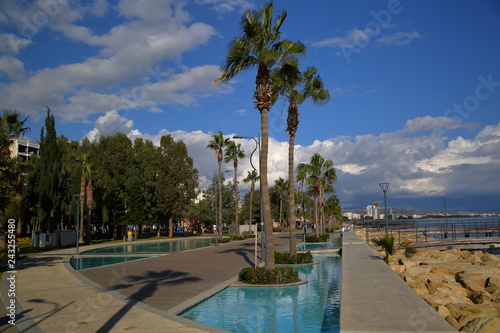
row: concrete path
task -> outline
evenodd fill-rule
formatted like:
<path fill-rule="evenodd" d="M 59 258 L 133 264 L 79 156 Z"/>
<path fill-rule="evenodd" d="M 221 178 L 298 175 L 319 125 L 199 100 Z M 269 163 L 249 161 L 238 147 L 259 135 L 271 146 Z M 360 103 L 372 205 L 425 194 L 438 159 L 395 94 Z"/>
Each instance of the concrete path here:
<path fill-rule="evenodd" d="M 436 311 L 421 298 L 378 256 L 352 231 L 343 233 L 342 264 L 341 315 L 340 319 L 341 325 L 341 333 L 382 332 L 455 332 L 457 331 L 438 315 Z"/>
<path fill-rule="evenodd" d="M 254 251 L 254 243 L 252 239 L 135 261 L 76 272 L 69 265 L 68 260 L 74 253 L 74 249 L 60 250 L 37 255 L 32 255 L 16 263 L 15 283 L 16 287 L 16 327 L 19 331 L 32 333 L 45 332 L 201 332 L 225 332 L 225 331 L 185 319 L 174 314 L 225 287 L 236 277 L 241 268 L 253 265 Z M 286 234 L 275 234 L 276 251 L 288 251 L 288 238 Z M 0 292 L 4 303 L 9 303 L 7 274 L 4 272 L 0 286 Z M 6 323 L 0 328 L 0 332 L 15 332 L 15 328 Z M 80 247 L 82 252 L 96 247 Z"/>

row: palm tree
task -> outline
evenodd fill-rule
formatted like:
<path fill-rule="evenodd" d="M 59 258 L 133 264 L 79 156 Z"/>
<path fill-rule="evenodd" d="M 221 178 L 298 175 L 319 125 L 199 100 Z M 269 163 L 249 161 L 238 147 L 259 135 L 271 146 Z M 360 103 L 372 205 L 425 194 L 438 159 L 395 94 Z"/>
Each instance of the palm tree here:
<path fill-rule="evenodd" d="M 273 71 L 272 76 L 273 87 L 277 94 L 285 97 L 289 104 L 288 108 L 287 127 L 289 134 L 289 142 L 288 165 L 289 187 L 288 191 L 289 209 L 290 231 L 290 255 L 296 255 L 296 228 L 295 223 L 296 219 L 295 210 L 294 150 L 295 144 L 295 138 L 299 122 L 299 112 L 298 107 L 306 100 L 310 98 L 315 105 L 324 105 L 329 101 L 330 97 L 329 91 L 325 89 L 323 82 L 315 67 L 308 67 L 304 72 L 300 72 L 298 59 L 295 57 L 290 57 L 286 63 L 280 68 Z"/>
<path fill-rule="evenodd" d="M 214 152 L 217 159 L 218 165 L 218 200 L 219 204 L 218 204 L 217 241 L 218 241 L 222 232 L 222 176 L 221 167 L 223 159 L 224 153 L 224 149 L 228 144 L 230 140 L 228 138 L 224 138 L 221 130 L 216 134 L 212 134 L 212 139 L 207 146 L 206 149 L 212 149 Z"/>
<path fill-rule="evenodd" d="M 238 183 L 237 176 L 238 160 L 246 157 L 245 152 L 241 148 L 241 144 L 237 144 L 233 141 L 229 141 L 227 146 L 225 152 L 224 162 L 227 163 L 233 160 L 234 172 L 234 184 L 235 206 L 235 230 L 236 236 L 239 236 L 239 222 L 238 218 L 239 208 L 239 202 Z"/>
<path fill-rule="evenodd" d="M 250 192 L 249 213 L 250 224 L 252 224 L 253 220 L 252 208 L 253 200 L 253 195 L 255 188 L 255 184 L 259 179 L 260 178 L 256 170 L 251 170 L 253 171 L 248 171 L 247 177 L 242 181 L 245 183 L 251 183 Z"/>
<path fill-rule="evenodd" d="M 261 191 L 263 210 L 265 241 L 265 268 L 270 269 L 275 268 L 274 251 L 274 240 L 272 236 L 272 224 L 267 170 L 268 154 L 268 113 L 272 103 L 272 91 L 270 83 L 270 71 L 281 63 L 291 54 L 305 54 L 305 48 L 302 43 L 285 40 L 281 40 L 281 34 L 280 29 L 287 16 L 286 11 L 279 14 L 277 18 L 273 21 L 273 2 L 268 2 L 259 10 L 252 11 L 248 10 L 242 17 L 240 24 L 243 34 L 230 42 L 225 60 L 221 68 L 222 73 L 213 83 L 227 83 L 238 74 L 251 68 L 257 67 L 255 98 L 255 104 L 260 113 L 261 119 L 261 136 L 260 165 Z"/>
<path fill-rule="evenodd" d="M 389 257 L 395 254 L 396 250 L 395 245 L 395 241 L 394 236 L 385 233 L 385 237 L 373 238 L 371 240 L 375 245 L 380 246 L 385 253 L 383 260 L 387 263 L 389 262 Z M 416 249 L 411 246 L 411 242 L 405 241 L 399 244 L 399 248 L 404 248 L 405 250 L 404 254 L 406 258 L 410 258 L 412 256 L 416 253 Z"/>
<path fill-rule="evenodd" d="M 17 111 L 4 110 L 2 117 L 2 122 L 10 138 L 17 139 L 26 132 L 30 130 L 30 127 L 23 127 L 29 117 L 28 115 L 24 120 L 20 120 L 21 114 Z"/>
<path fill-rule="evenodd" d="M 332 160 L 325 160 L 320 154 L 316 153 L 311 158 L 309 164 L 302 163 L 298 165 L 298 180 L 306 179 L 312 188 L 315 201 L 314 209 L 315 211 L 315 223 L 319 224 L 316 230 L 316 237 L 323 233 L 323 223 L 324 213 L 321 213 L 318 209 L 318 205 L 323 212 L 324 208 L 324 194 L 333 191 L 333 184 L 336 180 L 336 175 Z M 319 217 L 321 214 L 321 220 Z"/>
<path fill-rule="evenodd" d="M 281 227 L 283 223 L 283 202 L 284 196 L 287 191 L 289 187 L 288 185 L 288 181 L 286 181 L 282 178 L 280 177 L 276 180 L 275 181 L 275 185 L 274 190 L 278 193 L 280 201 L 279 206 L 279 221 Z"/>

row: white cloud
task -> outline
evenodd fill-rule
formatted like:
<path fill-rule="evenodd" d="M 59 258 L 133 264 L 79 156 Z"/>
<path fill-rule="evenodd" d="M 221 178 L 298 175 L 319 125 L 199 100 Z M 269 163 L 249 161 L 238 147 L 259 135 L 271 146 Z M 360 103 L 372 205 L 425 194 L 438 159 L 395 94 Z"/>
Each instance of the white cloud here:
<path fill-rule="evenodd" d="M 423 37 L 420 33 L 416 32 L 406 33 L 408 32 L 397 32 L 392 34 L 384 36 L 375 40 L 379 46 L 387 46 L 391 45 L 400 46 L 408 44 L 414 40 L 417 39 L 422 39 Z"/>
<path fill-rule="evenodd" d="M 331 159 L 337 171 L 338 182 L 334 185 L 343 205 L 362 206 L 368 202 L 359 203 L 359 197 L 368 198 L 379 198 L 380 190 L 377 185 L 380 181 L 389 181 L 391 185 L 391 196 L 405 198 L 438 197 L 448 195 L 461 195 L 466 191 L 469 195 L 497 194 L 500 187 L 498 172 L 500 165 L 500 124 L 483 128 L 474 138 L 466 139 L 460 137 L 447 141 L 445 134 L 456 127 L 454 123 L 441 117 L 425 117 L 409 120 L 409 124 L 418 124 L 422 126 L 406 126 L 412 128 L 415 135 L 420 130 L 427 131 L 430 127 L 426 125 L 430 120 L 439 125 L 431 128 L 442 130 L 434 133 L 416 135 L 410 138 L 404 136 L 405 130 L 378 135 L 362 135 L 355 137 L 339 137 L 321 141 L 316 140 L 310 146 L 295 146 L 295 164 L 308 163 L 311 156 L 317 152 L 327 159 Z M 115 112 L 110 112 L 97 120 L 94 131 L 87 136 L 122 131 L 132 139 L 139 136 L 159 144 L 161 136 L 169 134 L 176 140 L 182 140 L 186 145 L 200 176 L 200 187 L 205 188 L 209 185 L 218 166 L 213 151 L 205 149 L 211 138 L 211 133 L 161 130 L 157 135 L 141 134 L 132 129 L 133 123 Z M 279 176 L 287 180 L 288 156 L 288 143 L 269 138 L 268 178 L 271 187 Z M 252 169 L 250 162 L 250 155 L 257 145 L 253 139 L 240 139 L 241 147 L 247 154 L 247 158 L 239 161 L 238 178 L 242 192 L 249 191 L 249 185 L 241 182 Z M 253 157 L 253 164 L 258 169 L 258 150 Z M 232 164 L 224 164 L 222 169 L 232 171 Z M 224 135 L 232 140 L 233 133 Z"/>
<path fill-rule="evenodd" d="M 427 131 L 448 130 L 460 128 L 467 128 L 472 129 L 477 125 L 469 122 L 464 122 L 460 120 L 452 118 L 442 117 L 437 117 L 425 116 L 412 119 L 408 120 L 405 125 L 402 131 L 403 134 L 407 134 L 419 132 L 423 131 Z"/>
<path fill-rule="evenodd" d="M 21 109 L 27 114 L 35 115 L 42 112 L 42 105 L 49 105 L 58 116 L 70 121 L 86 118 L 89 114 L 102 113 L 120 108 L 145 108 L 157 113 L 163 104 L 193 105 L 199 98 L 223 92 L 225 88 L 213 88 L 209 83 L 219 75 L 218 66 L 206 65 L 190 68 L 177 65 L 158 70 L 158 64 L 167 60 L 178 61 L 184 53 L 206 43 L 216 32 L 214 27 L 199 22 L 189 23 L 190 18 L 181 5 L 168 1 L 148 1 L 141 3 L 134 1 L 122 1 L 118 7 L 121 14 L 131 19 L 113 27 L 108 32 L 99 35 L 92 30 L 76 23 L 84 22 L 80 19 L 89 13 L 104 15 L 109 8 L 106 3 L 99 1 L 93 6 L 83 7 L 76 3 L 65 6 L 57 6 L 48 11 L 40 5 L 12 3 L 8 10 L 10 20 L 28 18 L 40 12 L 47 16 L 46 26 L 61 33 L 70 39 L 96 47 L 96 52 L 78 63 L 71 63 L 52 68 L 44 68 L 25 74 L 22 62 L 15 58 L 1 58 L 0 69 L 15 80 L 9 83 L 1 83 L 0 97 L 3 107 Z M 13 45 L 16 51 L 26 46 L 29 40 L 18 38 L 12 44 L 12 38 L 3 34 L 0 38 L 0 50 Z M 41 31 L 45 26 L 40 26 L 33 33 Z"/>
<path fill-rule="evenodd" d="M 23 49 L 33 43 L 30 39 L 22 38 L 10 33 L 2 33 L 0 36 L 0 52 L 8 54 L 17 54 Z"/>

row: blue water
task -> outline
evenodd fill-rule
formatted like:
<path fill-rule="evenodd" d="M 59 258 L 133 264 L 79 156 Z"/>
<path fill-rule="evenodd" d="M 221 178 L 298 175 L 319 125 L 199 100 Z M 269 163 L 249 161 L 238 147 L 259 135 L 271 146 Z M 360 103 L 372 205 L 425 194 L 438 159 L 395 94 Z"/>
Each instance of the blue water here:
<path fill-rule="evenodd" d="M 70 263 L 75 270 L 81 270 L 85 269 L 98 267 L 103 266 L 135 260 L 139 259 L 148 258 L 143 256 L 115 256 L 113 257 L 75 257 L 71 258 Z"/>
<path fill-rule="evenodd" d="M 264 332 L 268 333 L 287 332 L 339 332 L 340 314 L 341 257 L 331 254 L 319 254 L 312 257 L 320 263 L 315 265 L 301 266 L 296 266 L 299 270 L 299 277 L 308 279 L 308 283 L 297 286 L 287 287 L 229 287 L 185 312 L 181 316 L 215 327 L 234 332 Z"/>
<path fill-rule="evenodd" d="M 331 244 L 332 243 L 306 243 L 299 245 L 297 248 L 298 251 L 303 251 L 321 249 L 327 249 L 332 247 Z"/>
<path fill-rule="evenodd" d="M 168 253 L 179 252 L 192 249 L 206 247 L 211 245 L 212 238 L 190 238 L 188 239 L 173 240 L 139 243 L 140 244 L 129 243 L 124 245 L 101 248 L 84 252 L 87 253 L 97 254 L 104 253 L 102 254 L 111 253 Z"/>

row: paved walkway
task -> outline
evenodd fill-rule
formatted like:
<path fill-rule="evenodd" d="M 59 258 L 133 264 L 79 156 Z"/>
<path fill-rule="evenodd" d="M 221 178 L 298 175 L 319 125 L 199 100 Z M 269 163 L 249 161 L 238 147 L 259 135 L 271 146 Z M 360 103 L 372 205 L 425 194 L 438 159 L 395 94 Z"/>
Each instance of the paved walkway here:
<path fill-rule="evenodd" d="M 378 332 L 382 333 L 395 332 L 455 332 L 457 331 L 438 315 L 436 311 L 421 298 L 378 256 L 353 232 L 349 231 L 343 234 L 342 261 L 341 318 L 341 333 L 357 333 L 368 332 L 373 333 Z"/>
<path fill-rule="evenodd" d="M 32 255 L 16 263 L 15 283 L 16 293 L 16 327 L 22 332 L 34 333 L 43 332 L 189 332 L 226 332 L 219 329 L 191 321 L 175 315 L 183 309 L 198 302 L 225 287 L 234 280 L 241 268 L 252 266 L 254 258 L 254 240 L 248 240 L 235 242 L 172 254 L 75 272 L 69 266 L 68 260 L 74 253 L 74 249 L 60 250 L 37 255 Z M 287 251 L 289 247 L 288 234 L 275 234 L 275 251 Z M 9 302 L 7 274 L 4 273 L 0 286 L 1 295 L 4 302 Z M 7 323 L 0 327 L 0 332 L 16 332 L 15 328 Z M 98 246 L 81 247 L 82 252 Z"/>

